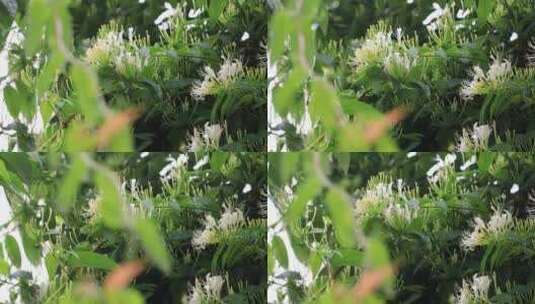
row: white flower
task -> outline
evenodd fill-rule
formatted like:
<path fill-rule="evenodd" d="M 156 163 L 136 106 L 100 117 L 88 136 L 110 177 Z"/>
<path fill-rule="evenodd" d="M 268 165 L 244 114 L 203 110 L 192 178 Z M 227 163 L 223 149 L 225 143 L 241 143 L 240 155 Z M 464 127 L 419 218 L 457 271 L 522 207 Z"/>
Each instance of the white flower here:
<path fill-rule="evenodd" d="M 492 127 L 489 125 L 479 125 L 476 122 L 473 127 L 472 131 L 467 130 L 463 128 L 462 135 L 458 138 L 458 142 L 456 146 L 456 151 L 461 152 L 471 152 L 486 150 L 488 147 L 488 141 L 492 132 Z"/>
<path fill-rule="evenodd" d="M 510 61 L 506 60 L 502 60 L 498 57 L 492 57 L 493 62 L 489 68 L 488 72 L 486 73 L 478 66 L 473 67 L 472 75 L 473 79 L 469 81 L 464 81 L 460 94 L 464 100 L 472 100 L 474 96 L 483 94 L 489 90 L 496 89 L 512 72 L 512 66 Z"/>
<path fill-rule="evenodd" d="M 407 4 L 410 4 L 414 3 L 414 0 L 407 0 L 407 2 L 406 0 Z"/>
<path fill-rule="evenodd" d="M 166 159 L 169 162 L 160 170 L 159 174 L 162 181 L 166 181 L 172 178 L 177 178 L 175 177 L 179 176 L 181 170 L 187 165 L 188 159 L 188 155 L 186 154 L 180 154 L 176 159 L 170 156 Z"/>
<path fill-rule="evenodd" d="M 245 194 L 251 191 L 252 190 L 252 186 L 248 183 L 247 183 L 242 190 L 242 193 Z"/>
<path fill-rule="evenodd" d="M 456 294 L 454 298 L 454 303 L 459 304 L 488 303 L 488 291 L 491 284 L 491 280 L 489 276 L 475 274 L 473 277 L 471 282 L 464 280 L 462 282 L 462 287 L 458 289 Z"/>
<path fill-rule="evenodd" d="M 148 157 L 150 153 L 151 152 L 144 152 L 140 153 L 140 158 L 143 158 L 141 159 Z"/>
<path fill-rule="evenodd" d="M 182 302 L 186 304 L 193 304 L 212 303 L 220 300 L 221 296 L 222 289 L 225 283 L 225 279 L 221 276 L 216 275 L 212 275 L 208 273 L 203 281 L 197 278 L 194 285 L 190 287 L 188 294 L 184 298 Z"/>
<path fill-rule="evenodd" d="M 165 30 L 169 29 L 170 23 L 170 19 L 177 15 L 178 11 L 178 10 L 173 7 L 169 2 L 165 2 L 164 7 L 165 7 L 165 11 L 163 12 L 155 19 L 154 24 L 158 26 L 160 30 L 166 31 Z"/>
<path fill-rule="evenodd" d="M 222 214 L 218 224 L 220 229 L 225 231 L 228 230 L 238 227 L 245 223 L 245 219 L 241 210 L 237 208 L 232 208 L 229 205 L 225 204 L 224 206 L 224 210 L 223 214 Z"/>
<path fill-rule="evenodd" d="M 244 32 L 240 40 L 243 42 L 249 39 L 250 38 L 250 34 L 248 32 Z"/>
<path fill-rule="evenodd" d="M 509 40 L 511 41 L 509 42 L 513 42 L 518 39 L 519 36 L 518 35 L 516 32 L 513 32 L 511 35 Z"/>
<path fill-rule="evenodd" d="M 471 12 L 471 10 L 470 9 L 462 10 L 464 9 L 459 9 L 456 15 L 457 18 L 459 19 L 463 19 L 467 17 Z"/>
<path fill-rule="evenodd" d="M 472 251 L 476 247 L 484 245 L 485 241 L 489 237 L 497 236 L 505 231 L 510 228 L 513 221 L 512 215 L 507 211 L 503 211 L 499 209 L 494 209 L 493 208 L 494 212 L 489 221 L 486 223 L 479 217 L 474 218 L 474 228 L 472 232 L 466 233 L 461 242 L 463 248 L 468 251 Z"/>
<path fill-rule="evenodd" d="M 384 210 L 383 214 L 387 222 L 393 223 L 397 220 L 402 220 L 403 222 L 410 223 L 418 216 L 419 206 L 418 204 L 410 205 L 406 204 L 402 206 L 397 203 L 392 203 Z"/>
<path fill-rule="evenodd" d="M 446 176 L 448 169 L 453 167 L 453 165 L 457 157 L 456 154 L 447 154 L 444 159 L 444 161 L 438 154 L 435 158 L 437 162 L 427 171 L 427 175 L 428 179 L 431 183 L 433 183 L 437 182 Z"/>
<path fill-rule="evenodd" d="M 207 123 L 205 125 L 204 135 L 205 143 L 209 146 L 215 148 L 219 147 L 219 144 L 221 136 L 224 130 L 225 129 L 218 124 L 209 125 L 211 124 Z"/>
<path fill-rule="evenodd" d="M 416 156 L 417 156 L 418 153 L 416 152 L 408 152 L 407 154 L 407 158 L 412 158 Z"/>
<path fill-rule="evenodd" d="M 193 168 L 194 170 L 198 170 L 203 167 L 207 164 L 209 163 L 209 159 L 208 155 L 206 155 L 196 163 Z"/>
<path fill-rule="evenodd" d="M 449 14 L 449 9 L 447 8 L 442 8 L 439 4 L 435 2 L 433 5 L 434 11 L 433 11 L 426 17 L 422 23 L 422 24 L 426 26 L 429 31 L 434 31 L 438 29 L 440 24 L 440 20 L 442 16 Z"/>
<path fill-rule="evenodd" d="M 206 96 L 215 95 L 219 87 L 224 87 L 234 80 L 237 76 L 243 72 L 243 63 L 239 60 L 232 60 L 228 58 L 224 58 L 224 61 L 216 75 L 215 71 L 209 66 L 204 67 L 203 76 L 203 81 L 197 81 L 193 84 L 191 95 L 196 100 L 204 100 Z"/>
<path fill-rule="evenodd" d="M 472 155 L 472 157 L 460 167 L 461 171 L 465 171 L 467 169 L 471 166 L 477 163 L 477 160 L 476 155 Z"/>
<path fill-rule="evenodd" d="M 513 184 L 510 190 L 510 193 L 513 194 L 517 193 L 519 190 L 519 185 L 515 183 L 516 184 Z"/>
<path fill-rule="evenodd" d="M 188 13 L 188 17 L 192 19 L 196 18 L 202 14 L 203 10 L 201 9 L 190 9 Z"/>

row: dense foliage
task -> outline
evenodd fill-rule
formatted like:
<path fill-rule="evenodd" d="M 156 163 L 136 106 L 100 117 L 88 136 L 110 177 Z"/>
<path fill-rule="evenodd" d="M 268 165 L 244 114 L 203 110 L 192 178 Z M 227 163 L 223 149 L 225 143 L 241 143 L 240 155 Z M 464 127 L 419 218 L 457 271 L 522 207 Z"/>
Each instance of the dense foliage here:
<path fill-rule="evenodd" d="M 165 154 L 161 153 L 121 154 L 0 154 L 0 179 L 13 211 L 13 218 L 0 228 L 3 236 L 0 259 L 0 284 L 11 284 L 12 297 L 26 303 L 148 303 L 266 303 L 266 211 L 265 190 L 266 180 L 265 155 L 253 153 L 237 154 L 216 152 L 212 154 Z M 20 270 L 22 253 L 35 265 L 45 264 L 49 280 L 44 285 L 36 285 L 30 272 Z M 19 232 L 22 242 L 14 240 Z"/>
<path fill-rule="evenodd" d="M 270 240 L 270 272 L 275 265 L 288 267 L 288 250 L 292 250 L 311 273 L 309 281 L 305 280 L 303 273 L 290 268 L 285 273 L 270 277 L 270 284 L 278 284 L 279 300 L 288 297 L 291 303 L 352 303 L 358 297 L 365 303 L 531 303 L 535 300 L 535 280 L 532 267 L 535 231 L 534 208 L 535 159 L 532 154 L 516 153 L 505 154 L 484 152 L 477 154 L 433 154 L 429 153 L 391 154 L 307 154 L 298 159 L 296 154 L 270 154 L 270 194 L 283 215 L 282 222 L 291 239 L 289 248 L 276 239 Z"/>
<path fill-rule="evenodd" d="M 472 150 L 531 151 L 534 143 L 532 118 L 534 113 L 535 72 L 534 68 L 535 4 L 530 0 L 410 1 L 306 1 L 286 1 L 271 20 L 270 47 L 277 70 L 273 103 L 277 112 L 285 119 L 282 124 L 270 127 L 277 133 L 284 132 L 279 148 L 317 150 L 356 151 L 375 149 L 380 151 L 395 150 L 396 146 L 391 139 L 369 135 L 375 133 L 385 133 L 390 126 L 396 124 L 390 135 L 401 149 L 419 151 Z"/>
<path fill-rule="evenodd" d="M 137 1 L 131 2 L 107 0 L 91 1 L 61 1 L 33 0 L 24 5 L 21 0 L 15 19 L 23 36 L 23 42 L 10 48 L 10 75 L 4 94 L 9 112 L 17 121 L 3 128 L 4 134 L 11 134 L 21 150 L 127 151 L 134 150 L 195 152 L 214 149 L 245 151 L 260 151 L 265 147 L 266 127 L 266 39 L 268 10 L 263 0 L 193 1 Z M 40 114 L 44 123 L 43 132 L 32 132 L 27 125 Z M 91 136 L 90 140 L 79 140 Z"/>

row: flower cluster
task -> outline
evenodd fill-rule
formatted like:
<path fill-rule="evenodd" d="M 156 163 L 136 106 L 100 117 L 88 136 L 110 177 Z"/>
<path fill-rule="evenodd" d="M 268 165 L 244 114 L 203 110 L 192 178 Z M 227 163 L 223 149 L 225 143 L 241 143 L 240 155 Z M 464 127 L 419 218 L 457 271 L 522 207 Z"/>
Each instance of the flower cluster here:
<path fill-rule="evenodd" d="M 457 158 L 457 154 L 448 154 L 442 159 L 438 154 L 436 157 L 436 162 L 427 172 L 428 181 L 431 183 L 436 183 L 444 179 L 448 174 L 453 167 L 455 162 Z"/>
<path fill-rule="evenodd" d="M 121 29 L 120 31 L 116 24 L 110 24 L 109 26 L 105 26 L 100 30 L 97 38 L 90 47 L 86 51 L 85 58 L 87 62 L 98 67 L 111 65 L 119 73 L 125 75 L 132 73 L 136 73 L 142 70 L 149 58 L 148 52 L 146 48 L 147 40 L 143 38 L 138 38 L 134 36 L 134 30 L 130 28 L 127 34 Z M 125 35 L 129 36 L 125 39 Z"/>
<path fill-rule="evenodd" d="M 192 89 L 191 94 L 194 99 L 202 101 L 208 96 L 216 95 L 221 87 L 226 87 L 244 72 L 244 68 L 243 64 L 240 60 L 236 59 L 233 60 L 225 57 L 219 71 L 216 73 L 211 67 L 207 66 L 204 68 L 203 75 L 204 79 L 201 81 L 196 81 Z"/>
<path fill-rule="evenodd" d="M 497 56 L 493 56 L 493 61 L 486 74 L 480 66 L 474 66 L 472 73 L 472 80 L 465 81 L 460 92 L 461 97 L 465 100 L 472 100 L 474 96 L 486 94 L 486 93 L 494 90 L 504 83 L 513 73 L 511 62 L 507 60 L 503 60 Z"/>
<path fill-rule="evenodd" d="M 214 303 L 219 303 L 221 295 L 222 290 L 225 283 L 225 277 L 217 275 L 211 275 L 209 272 L 203 280 L 196 279 L 195 284 L 191 286 L 188 295 L 183 298 L 183 303 L 192 304 Z"/>
<path fill-rule="evenodd" d="M 488 292 L 491 282 L 491 278 L 488 276 L 475 274 L 470 282 L 463 279 L 462 286 L 458 290 L 452 302 L 458 304 L 484 303 L 489 303 Z"/>
<path fill-rule="evenodd" d="M 492 131 L 492 127 L 486 124 L 478 125 L 478 123 L 475 123 L 472 130 L 463 129 L 462 135 L 458 137 L 457 144 L 454 149 L 459 152 L 466 152 L 473 151 L 471 152 L 482 151 L 487 150 L 488 146 L 488 142 Z"/>
<path fill-rule="evenodd" d="M 228 204 L 223 205 L 224 211 L 218 221 L 211 215 L 206 215 L 204 221 L 204 229 L 195 231 L 192 240 L 192 246 L 197 250 L 203 250 L 209 245 L 217 243 L 217 233 L 228 231 L 241 227 L 246 222 L 243 213 L 240 209 L 232 207 Z"/>
<path fill-rule="evenodd" d="M 487 241 L 489 237 L 494 237 L 498 236 L 509 229 L 513 223 L 513 219 L 511 213 L 507 211 L 503 211 L 499 209 L 494 208 L 494 213 L 486 224 L 480 217 L 474 217 L 474 228 L 472 232 L 466 232 L 462 240 L 461 244 L 464 249 L 468 251 L 473 251 L 476 247 L 484 245 Z"/>
<path fill-rule="evenodd" d="M 207 122 L 204 126 L 204 130 L 200 130 L 196 127 L 193 131 L 193 134 L 190 136 L 188 148 L 188 152 L 199 152 L 204 150 L 208 150 L 217 149 L 220 144 L 221 137 L 226 127 L 225 126 L 226 124 L 221 125 L 219 124 L 211 124 Z"/>

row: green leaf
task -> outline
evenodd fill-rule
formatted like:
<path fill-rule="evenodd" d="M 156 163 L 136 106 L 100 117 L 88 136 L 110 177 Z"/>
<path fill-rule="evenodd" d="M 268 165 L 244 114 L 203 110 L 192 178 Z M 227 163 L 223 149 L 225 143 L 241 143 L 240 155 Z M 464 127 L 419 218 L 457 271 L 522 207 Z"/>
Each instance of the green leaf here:
<path fill-rule="evenodd" d="M 376 238 L 369 238 L 367 246 L 365 256 L 366 261 L 368 265 L 373 268 L 378 268 L 390 264 L 390 258 L 388 250 L 384 243 L 380 239 Z"/>
<path fill-rule="evenodd" d="M 35 233 L 31 231 L 31 227 L 26 226 L 20 230 L 21 236 L 23 248 L 24 248 L 25 254 L 29 261 L 34 265 L 39 265 L 41 258 L 41 247 L 40 243 L 36 238 Z"/>
<path fill-rule="evenodd" d="M 330 263 L 334 268 L 344 266 L 360 266 L 362 262 L 363 258 L 363 253 L 359 250 L 347 248 L 341 248 L 335 253 L 331 259 Z"/>
<path fill-rule="evenodd" d="M 227 6 L 229 1 L 230 0 L 212 0 L 210 3 L 208 10 L 208 13 L 211 19 L 215 21 L 218 20 L 221 15 Z"/>
<path fill-rule="evenodd" d="M 52 252 L 45 257 L 45 264 L 49 278 L 52 279 L 55 277 L 56 271 L 59 264 L 58 263 L 58 259 Z"/>
<path fill-rule="evenodd" d="M 106 270 L 110 270 L 114 269 L 117 265 L 115 261 L 106 255 L 97 253 L 90 251 L 78 250 L 69 255 L 66 261 L 69 266 L 74 267 L 84 267 L 98 269 Z"/>
<path fill-rule="evenodd" d="M 126 303 L 131 304 L 141 304 L 145 303 L 144 299 L 141 293 L 134 289 L 128 289 L 124 290 L 116 290 L 106 293 L 106 304 L 122 304 Z"/>
<path fill-rule="evenodd" d="M 480 170 L 484 172 L 489 172 L 490 168 L 493 163 L 495 158 L 496 158 L 497 154 L 492 152 L 481 152 L 480 154 L 479 152 L 477 163 Z"/>
<path fill-rule="evenodd" d="M 275 62 L 281 57 L 285 50 L 285 43 L 289 37 L 289 33 L 293 30 L 293 23 L 287 11 L 283 10 L 279 10 L 272 18 L 271 22 L 270 31 L 270 54 L 273 61 Z"/>
<path fill-rule="evenodd" d="M 140 218 L 135 220 L 133 227 L 141 242 L 145 251 L 146 251 L 149 256 L 159 269 L 166 273 L 170 273 L 172 265 L 172 261 L 160 231 L 154 223 L 148 219 Z"/>
<path fill-rule="evenodd" d="M 17 118 L 21 110 L 20 107 L 22 101 L 20 96 L 16 89 L 10 86 L 8 86 L 4 88 L 4 93 L 6 105 L 9 113 L 12 117 Z"/>
<path fill-rule="evenodd" d="M 83 114 L 91 123 L 96 124 L 101 117 L 101 115 L 98 104 L 99 91 L 97 78 L 90 69 L 85 67 L 80 64 L 75 64 L 71 69 L 71 76 L 79 105 Z"/>
<path fill-rule="evenodd" d="M 28 11 L 26 16 L 25 21 L 27 25 L 27 29 L 25 32 L 25 36 L 24 45 L 27 56 L 31 57 L 36 54 L 39 49 L 42 40 L 42 36 L 45 31 L 45 26 L 49 20 L 51 16 L 51 11 L 45 0 L 31 0 L 28 6 Z"/>
<path fill-rule="evenodd" d="M 102 218 L 105 224 L 111 228 L 116 229 L 121 228 L 123 224 L 123 212 L 122 199 L 119 190 L 114 182 L 110 176 L 104 172 L 97 172 L 95 176 L 95 181 L 98 189 L 101 195 L 100 210 Z"/>
<path fill-rule="evenodd" d="M 290 203 L 286 212 L 285 216 L 288 220 L 290 225 L 297 223 L 304 214 L 307 203 L 312 200 L 320 193 L 322 189 L 321 184 L 318 179 L 312 176 L 308 176 L 300 185 L 297 189 L 295 199 Z"/>
<path fill-rule="evenodd" d="M 18 243 L 14 237 L 10 235 L 7 235 L 5 239 L 5 249 L 6 247 L 7 254 L 11 262 L 16 268 L 20 268 L 21 266 L 21 254 Z"/>
<path fill-rule="evenodd" d="M 477 9 L 477 13 L 479 20 L 483 23 L 487 21 L 489 17 L 493 10 L 496 3 L 496 0 L 479 0 L 478 6 Z"/>
<path fill-rule="evenodd" d="M 70 168 L 65 176 L 62 181 L 59 191 L 57 202 L 60 209 L 64 210 L 68 210 L 73 207 L 80 185 L 84 178 L 86 173 L 86 166 L 82 158 L 75 154 L 71 154 L 73 159 Z"/>
<path fill-rule="evenodd" d="M 341 189 L 335 188 L 331 188 L 326 197 L 326 201 L 331 219 L 332 219 L 335 230 L 335 234 L 339 244 L 343 247 L 353 247 L 356 243 L 353 224 L 353 211 L 351 207 L 344 197 Z"/>
<path fill-rule="evenodd" d="M 282 267 L 287 269 L 288 267 L 288 257 L 286 248 L 281 238 L 277 236 L 274 236 L 271 243 L 272 243 L 272 247 L 274 255 L 277 260 Z"/>
<path fill-rule="evenodd" d="M 311 85 L 311 92 L 310 113 L 312 120 L 322 122 L 320 123 L 329 129 L 334 130 L 337 126 L 339 122 L 338 112 L 339 114 L 339 100 L 335 91 L 323 80 L 314 80 Z"/>
<path fill-rule="evenodd" d="M 10 271 L 10 267 L 7 261 L 0 259 L 0 275 L 9 275 Z"/>

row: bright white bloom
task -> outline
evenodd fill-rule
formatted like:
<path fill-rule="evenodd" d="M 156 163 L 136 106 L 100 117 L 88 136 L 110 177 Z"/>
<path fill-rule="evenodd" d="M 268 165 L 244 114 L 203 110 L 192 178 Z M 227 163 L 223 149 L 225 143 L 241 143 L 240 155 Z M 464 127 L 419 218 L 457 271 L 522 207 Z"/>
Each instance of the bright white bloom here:
<path fill-rule="evenodd" d="M 216 75 L 216 73 L 212 68 L 208 66 L 205 67 L 203 73 L 203 81 L 196 81 L 193 86 L 191 94 L 195 100 L 204 100 L 206 96 L 215 95 L 220 87 L 226 86 L 229 84 L 244 71 L 243 63 L 239 60 L 232 60 L 228 58 L 224 58 L 224 61 Z"/>
<path fill-rule="evenodd" d="M 472 75 L 473 79 L 469 81 L 464 81 L 460 94 L 464 100 L 472 100 L 474 96 L 484 94 L 489 91 L 497 88 L 512 72 L 512 66 L 510 61 L 506 60 L 502 60 L 498 57 L 493 57 L 493 62 L 486 74 L 478 65 L 473 68 Z"/>
<path fill-rule="evenodd" d="M 252 190 L 252 186 L 248 183 L 247 183 L 242 190 L 242 193 L 245 194 L 251 191 Z"/>
<path fill-rule="evenodd" d="M 456 15 L 457 18 L 459 19 L 463 19 L 467 17 L 471 12 L 471 10 L 470 9 L 462 10 L 464 9 L 459 9 Z"/>
<path fill-rule="evenodd" d="M 433 8 L 434 10 L 426 17 L 422 23 L 422 24 L 426 26 L 429 31 L 434 31 L 438 29 L 440 24 L 440 21 L 441 17 L 449 13 L 449 9 L 447 8 L 442 8 L 437 2 L 433 3 Z"/>
<path fill-rule="evenodd" d="M 178 10 L 172 6 L 169 2 L 165 2 L 164 7 L 165 7 L 165 11 L 163 12 L 155 19 L 154 24 L 157 25 L 160 30 L 164 31 L 168 29 L 169 29 L 172 18 L 178 14 Z"/>
<path fill-rule="evenodd" d="M 217 124 L 211 124 L 207 122 L 204 126 L 203 132 L 196 128 L 194 128 L 193 133 L 190 137 L 188 147 L 189 152 L 199 152 L 204 150 L 208 150 L 217 149 L 220 145 L 221 137 L 225 129 L 225 124 L 221 125 Z"/>
<path fill-rule="evenodd" d="M 379 31 L 371 36 L 366 38 L 360 48 L 356 49 L 353 58 L 353 63 L 358 70 L 364 68 L 369 64 L 377 61 L 381 58 L 385 58 L 388 54 L 392 48 L 393 42 L 391 38 L 392 32 L 387 32 Z"/>
<path fill-rule="evenodd" d="M 199 8 L 200 9 L 190 9 L 188 13 L 188 17 L 192 19 L 196 18 L 202 14 L 203 10 Z"/>
<path fill-rule="evenodd" d="M 233 208 L 226 204 L 222 207 L 224 207 L 224 211 L 219 221 L 219 229 L 224 230 L 222 231 L 233 229 L 239 227 L 243 224 L 245 223 L 245 219 L 241 210 L 237 208 Z"/>
<path fill-rule="evenodd" d="M 477 163 L 477 160 L 476 155 L 472 155 L 472 157 L 460 167 L 461 171 L 465 171 L 467 169 L 471 166 Z"/>
<path fill-rule="evenodd" d="M 407 4 L 411 4 L 414 3 L 414 0 L 407 0 Z"/>
<path fill-rule="evenodd" d="M 229 231 L 242 226 L 246 223 L 243 213 L 240 209 L 231 207 L 229 204 L 224 204 L 223 207 L 224 210 L 218 222 L 210 215 L 206 215 L 203 224 L 204 228 L 202 230 L 198 230 L 193 233 L 192 243 L 193 248 L 197 250 L 203 250 L 209 245 L 217 243 L 217 234 L 221 232 Z"/>
<path fill-rule="evenodd" d="M 198 170 L 203 167 L 209 163 L 209 159 L 208 155 L 206 155 L 196 163 L 193 168 L 194 170 Z"/>
<path fill-rule="evenodd" d="M 143 4 L 147 1 L 145 0 L 138 0 L 138 3 Z"/>
<path fill-rule="evenodd" d="M 188 294 L 182 300 L 184 304 L 193 304 L 212 303 L 220 300 L 221 296 L 222 289 L 225 283 L 225 279 L 221 276 L 215 275 L 211 275 L 210 273 L 206 275 L 205 280 L 200 280 L 197 278 L 194 285 L 190 287 Z"/>
<path fill-rule="evenodd" d="M 488 291 L 491 284 L 491 280 L 489 276 L 475 274 L 473 277 L 471 282 L 469 281 L 463 280 L 462 287 L 458 289 L 457 293 L 454 298 L 454 303 L 459 304 L 488 303 Z"/>
<path fill-rule="evenodd" d="M 443 160 L 438 154 L 435 158 L 437 162 L 427 171 L 427 175 L 429 182 L 433 183 L 437 182 L 447 175 L 448 169 L 453 168 L 453 165 L 457 157 L 456 154 L 447 154 Z"/>
<path fill-rule="evenodd" d="M 151 152 L 144 152 L 140 153 L 140 158 L 143 158 L 141 159 L 148 157 L 150 153 Z"/>
<path fill-rule="evenodd" d="M 516 32 L 513 32 L 511 35 L 509 40 L 511 41 L 509 42 L 513 42 L 518 39 L 519 36 L 518 35 Z"/>
<path fill-rule="evenodd" d="M 408 152 L 407 154 L 407 158 L 412 158 L 416 156 L 417 156 L 418 153 L 416 152 Z"/>
<path fill-rule="evenodd" d="M 356 201 L 355 205 L 355 212 L 357 217 L 365 216 L 371 212 L 376 208 L 382 205 L 387 205 L 393 201 L 394 195 L 393 183 L 378 182 L 374 184 L 368 185 L 366 191 L 361 198 Z"/>
<path fill-rule="evenodd" d="M 167 159 L 168 163 L 160 170 L 159 174 L 162 181 L 167 181 L 180 175 L 181 170 L 187 165 L 189 159 L 187 154 L 180 154 L 176 159 L 170 156 Z"/>
<path fill-rule="evenodd" d="M 467 130 L 463 128 L 462 135 L 458 138 L 458 142 L 456 146 L 456 151 L 460 152 L 479 151 L 486 150 L 488 147 L 488 141 L 492 132 L 492 127 L 489 125 L 478 125 L 478 123 L 475 123 L 472 131 Z"/>
<path fill-rule="evenodd" d="M 250 38 L 250 34 L 248 32 L 244 32 L 240 40 L 243 42 L 249 39 Z"/>
<path fill-rule="evenodd" d="M 510 190 L 510 193 L 513 194 L 517 193 L 519 190 L 519 185 L 515 183 L 515 185 L 514 183 Z"/>
<path fill-rule="evenodd" d="M 511 213 L 507 211 L 503 211 L 499 209 L 494 209 L 494 212 L 489 221 L 486 223 L 479 217 L 474 218 L 474 227 L 473 231 L 466 233 L 461 242 L 463 248 L 468 251 L 473 251 L 476 247 L 484 245 L 488 238 L 491 237 L 496 236 L 504 232 L 511 227 L 513 220 Z"/>

